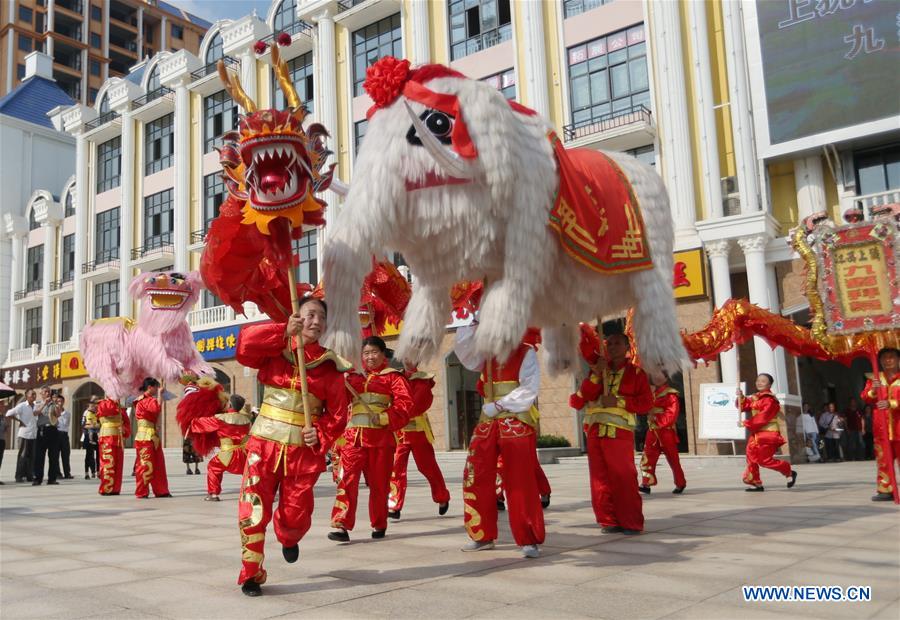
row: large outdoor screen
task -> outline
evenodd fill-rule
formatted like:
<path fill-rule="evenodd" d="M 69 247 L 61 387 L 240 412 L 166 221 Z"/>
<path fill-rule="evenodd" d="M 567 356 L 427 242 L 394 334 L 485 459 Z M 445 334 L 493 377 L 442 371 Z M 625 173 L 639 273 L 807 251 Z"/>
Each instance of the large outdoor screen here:
<path fill-rule="evenodd" d="M 756 4 L 769 132 L 769 142 L 773 145 L 900 114 L 900 3 L 893 0 L 758 0 Z"/>

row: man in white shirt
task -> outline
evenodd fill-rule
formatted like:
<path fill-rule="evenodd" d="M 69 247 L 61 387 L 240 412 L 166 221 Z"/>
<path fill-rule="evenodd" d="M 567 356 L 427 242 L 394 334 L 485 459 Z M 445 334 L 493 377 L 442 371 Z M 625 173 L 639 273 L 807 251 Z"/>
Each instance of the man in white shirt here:
<path fill-rule="evenodd" d="M 59 442 L 59 452 L 61 463 L 61 470 L 64 479 L 72 479 L 70 463 L 70 455 L 71 447 L 69 429 L 71 421 L 71 414 L 69 410 L 65 408 L 65 398 L 61 395 L 55 397 L 57 407 L 60 412 L 57 424 L 57 434 Z"/>
<path fill-rule="evenodd" d="M 809 403 L 803 403 L 803 409 L 796 422 L 796 432 L 798 436 L 803 437 L 806 444 L 808 457 L 810 462 L 819 462 L 821 458 L 818 449 L 818 425 L 812 413 Z"/>
<path fill-rule="evenodd" d="M 17 432 L 19 443 L 15 480 L 18 483 L 33 480 L 34 458 L 34 446 L 36 435 L 36 419 L 34 415 L 34 404 L 36 397 L 36 390 L 30 389 L 25 392 L 25 399 L 6 413 L 6 418 L 14 418 L 19 421 L 20 426 Z"/>

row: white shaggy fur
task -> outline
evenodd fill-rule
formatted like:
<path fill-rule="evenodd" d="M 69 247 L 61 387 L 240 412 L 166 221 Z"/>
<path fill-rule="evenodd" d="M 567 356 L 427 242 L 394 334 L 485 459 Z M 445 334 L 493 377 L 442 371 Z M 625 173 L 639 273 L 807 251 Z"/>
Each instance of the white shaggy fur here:
<path fill-rule="evenodd" d="M 559 372 L 572 366 L 576 358 L 577 324 L 600 315 L 623 314 L 630 307 L 635 306 L 635 334 L 645 368 L 675 371 L 686 356 L 678 333 L 672 289 L 673 231 L 667 195 L 661 179 L 651 168 L 624 154 L 609 153 L 630 180 L 640 203 L 654 267 L 649 270 L 612 276 L 601 275 L 567 257 L 548 221 L 558 183 L 556 164 L 546 132 L 550 129 L 540 117 L 517 114 L 498 91 L 486 84 L 469 79 L 441 78 L 426 83 L 431 90 L 457 95 L 479 157 L 468 162 L 475 180 L 467 185 L 449 185 L 407 192 L 405 181 L 423 179 L 429 170 L 443 175 L 425 148 L 408 144 L 405 137 L 411 124 L 404 101 L 419 115 L 425 106 L 402 97 L 372 117 L 346 202 L 326 243 L 324 273 L 330 312 L 326 344 L 345 357 L 355 358 L 358 348 L 357 294 L 373 253 L 400 251 L 418 280 L 405 317 L 396 355 L 415 364 L 436 354 L 450 312 L 449 289 L 458 279 L 486 279 L 487 285 L 481 305 L 476 342 L 480 354 L 504 358 L 518 345 L 527 325 L 542 327 L 550 370 Z"/>

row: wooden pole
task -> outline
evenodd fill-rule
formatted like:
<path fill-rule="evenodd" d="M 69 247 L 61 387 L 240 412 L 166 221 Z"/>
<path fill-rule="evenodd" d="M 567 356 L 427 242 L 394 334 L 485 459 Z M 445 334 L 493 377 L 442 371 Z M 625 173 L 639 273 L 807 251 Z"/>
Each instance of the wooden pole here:
<path fill-rule="evenodd" d="M 305 364 L 304 341 L 302 332 L 297 335 L 298 343 L 298 357 L 297 366 L 299 370 L 301 385 L 301 394 L 304 413 L 304 423 L 303 430 L 306 431 L 312 429 L 311 418 L 312 415 L 309 404 L 309 396 L 307 374 Z M 291 255 L 290 265 L 288 269 L 288 280 L 291 297 L 292 313 L 297 314 L 300 309 L 300 299 L 297 291 L 296 278 L 293 266 L 294 253 L 292 248 Z"/>

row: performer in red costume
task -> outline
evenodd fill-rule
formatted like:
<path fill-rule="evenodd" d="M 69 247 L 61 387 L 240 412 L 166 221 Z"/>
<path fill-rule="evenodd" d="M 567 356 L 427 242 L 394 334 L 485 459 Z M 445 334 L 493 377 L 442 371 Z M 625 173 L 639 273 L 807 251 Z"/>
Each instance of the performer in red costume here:
<path fill-rule="evenodd" d="M 570 404 L 574 409 L 585 409 L 584 430 L 587 437 L 588 458 L 592 503 L 596 519 L 603 533 L 639 534 L 643 529 L 644 521 L 634 462 L 634 429 L 637 415 L 645 413 L 653 406 L 653 397 L 646 374 L 627 359 L 629 340 L 625 334 L 617 333 L 606 337 L 606 359 L 597 353 L 589 360 L 591 371 L 578 392 L 570 397 Z"/>
<path fill-rule="evenodd" d="M 550 504 L 550 500 L 552 489 L 544 471 L 541 466 L 536 453 L 535 458 L 535 475 L 542 508 L 546 509 Z M 505 495 L 503 481 L 503 461 L 502 456 L 498 458 L 496 487 L 497 495 L 497 507 L 500 512 L 506 510 Z"/>
<path fill-rule="evenodd" d="M 789 478 L 786 488 L 791 488 L 796 484 L 797 472 L 792 469 L 789 462 L 775 459 L 774 454 L 785 441 L 778 430 L 777 417 L 781 408 L 777 399 L 771 391 L 774 380 L 770 374 L 760 373 L 756 380 L 757 393 L 746 398 L 740 388 L 737 389 L 737 406 L 740 411 L 752 413 L 750 419 L 739 421 L 738 425 L 748 428 L 751 434 L 747 444 L 746 453 L 747 466 L 743 475 L 743 482 L 750 486 L 745 490 L 751 492 L 763 492 L 764 488 L 760 476 L 760 466 L 772 469 Z"/>
<path fill-rule="evenodd" d="M 242 475 L 246 462 L 246 454 L 245 450 L 252 420 L 250 416 L 242 412 L 246 400 L 241 395 L 231 394 L 229 401 L 229 406 L 225 412 L 194 420 L 191 425 L 191 430 L 196 433 L 216 433 L 219 441 L 219 451 L 209 462 L 207 468 L 207 495 L 204 501 L 220 501 L 222 479 L 225 472 Z"/>
<path fill-rule="evenodd" d="M 413 413 L 414 407 L 409 383 L 401 371 L 388 366 L 387 347 L 381 337 L 371 336 L 363 339 L 362 358 L 366 374 L 350 373 L 347 378 L 352 397 L 352 404 L 340 456 L 341 475 L 337 484 L 337 492 L 330 523 L 335 530 L 328 534 L 328 539 L 339 542 L 348 542 L 355 522 L 360 476 L 364 474 L 369 486 L 369 513 L 373 539 L 383 539 L 387 530 L 388 503 L 393 457 L 396 446 L 394 434 L 405 426 Z"/>
<path fill-rule="evenodd" d="M 463 547 L 462 551 L 479 551 L 493 548 L 497 537 L 497 493 L 496 488 L 498 457 L 502 456 L 504 465 L 503 476 L 511 530 L 516 544 L 520 546 L 524 557 L 539 557 L 539 547 L 545 540 L 544 520 L 535 472 L 537 410 L 534 406 L 540 387 L 540 370 L 535 349 L 539 336 L 538 330 L 528 330 L 522 342 L 503 365 L 493 358 L 487 363 L 476 353 L 474 344 L 475 326 L 468 326 L 457 329 L 455 352 L 461 363 L 470 370 L 481 370 L 478 389 L 485 399 L 480 420 L 474 430 L 464 471 L 463 494 L 465 506 L 465 523 L 470 542 Z"/>
<path fill-rule="evenodd" d="M 99 438 L 99 495 L 120 495 L 124 462 L 124 438 L 131 435 L 130 419 L 125 410 L 115 401 L 109 398 L 105 398 L 98 403 L 96 413 L 100 423 Z"/>
<path fill-rule="evenodd" d="M 680 401 L 678 391 L 668 385 L 664 376 L 658 384 L 652 380 L 654 404 L 648 413 L 649 429 L 641 461 L 642 483 L 638 490 L 646 494 L 651 493 L 651 487 L 656 485 L 657 481 L 655 474 L 656 466 L 661 452 L 665 454 L 666 459 L 672 469 L 675 486 L 672 493 L 681 494 L 686 486 L 686 479 L 679 460 L 677 431 L 675 426 L 680 412 Z"/>
<path fill-rule="evenodd" d="M 137 431 L 135 437 L 136 458 L 135 465 L 135 496 L 140 499 L 148 498 L 151 486 L 155 497 L 171 497 L 168 486 L 164 454 L 157 429 L 157 425 L 161 411 L 160 381 L 147 377 L 141 387 L 142 395 L 134 403 Z"/>
<path fill-rule="evenodd" d="M 344 429 L 349 401 L 342 373 L 351 367 L 347 362 L 318 344 L 319 337 L 325 331 L 327 309 L 324 302 L 314 297 L 301 299 L 299 312 L 291 316 L 286 324 L 271 322 L 242 328 L 238 341 L 236 359 L 243 365 L 258 369 L 257 379 L 265 385 L 262 405 L 251 430 L 246 449 L 247 460 L 239 503 L 239 525 L 241 533 L 243 566 L 238 580 L 245 595 L 259 596 L 267 575 L 263 565 L 266 528 L 273 515 L 274 496 L 278 493 L 279 503 L 274 515 L 275 534 L 282 545 L 283 558 L 291 564 L 299 558 L 299 541 L 309 529 L 314 505 L 313 488 L 321 472 L 325 471 L 325 454 Z M 307 370 L 310 412 L 304 412 L 298 364 L 298 334 L 304 341 L 303 360 Z M 312 416 L 312 429 L 304 430 L 306 413 Z"/>
<path fill-rule="evenodd" d="M 432 375 L 418 371 L 413 367 L 407 366 L 405 372 L 410 388 L 413 405 L 410 422 L 397 433 L 397 446 L 394 455 L 393 470 L 391 476 L 388 504 L 390 518 L 399 520 L 404 503 L 407 486 L 407 470 L 410 453 L 412 453 L 417 467 L 429 483 L 433 501 L 439 505 L 438 512 L 440 516 L 446 514 L 449 506 L 450 495 L 437 462 L 432 444 L 435 439 L 426 413 L 433 401 L 432 389 L 435 383 Z"/>
<path fill-rule="evenodd" d="M 873 418 L 873 431 L 877 470 L 876 494 L 872 497 L 872 501 L 892 501 L 896 492 L 896 461 L 900 460 L 900 351 L 893 348 L 883 348 L 878 355 L 878 360 L 882 370 L 877 377 L 870 375 L 861 394 L 863 400 L 874 407 Z"/>

